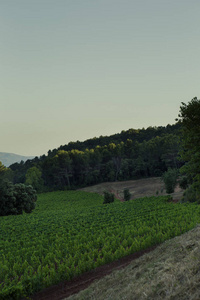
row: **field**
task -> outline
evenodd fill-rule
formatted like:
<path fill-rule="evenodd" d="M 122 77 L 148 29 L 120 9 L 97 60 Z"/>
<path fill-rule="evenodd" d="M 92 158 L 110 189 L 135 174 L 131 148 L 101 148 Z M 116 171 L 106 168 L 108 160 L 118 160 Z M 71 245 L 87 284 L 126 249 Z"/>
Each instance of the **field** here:
<path fill-rule="evenodd" d="M 200 206 L 193 204 L 168 203 L 167 198 L 162 196 L 136 199 L 128 202 L 121 202 L 117 199 L 113 204 L 103 205 L 103 197 L 98 194 L 88 193 L 81 191 L 71 191 L 69 192 L 54 192 L 39 195 L 35 211 L 29 215 L 1 217 L 0 222 L 1 233 L 0 248 L 0 299 L 19 299 L 24 296 L 31 295 L 45 288 L 65 280 L 70 280 L 90 270 L 130 254 L 160 243 L 175 236 L 182 234 L 195 226 L 200 220 Z"/>
<path fill-rule="evenodd" d="M 92 300 L 96 299 L 101 300 L 108 300 L 112 299 L 119 300 L 123 299 L 130 300 L 193 300 L 200 300 L 200 226 L 197 227 L 182 235 L 169 240 L 156 247 L 156 249 L 145 254 L 139 258 L 131 261 L 129 265 L 119 270 L 115 270 L 111 274 L 94 281 L 89 287 L 65 299 L 70 300 Z"/>

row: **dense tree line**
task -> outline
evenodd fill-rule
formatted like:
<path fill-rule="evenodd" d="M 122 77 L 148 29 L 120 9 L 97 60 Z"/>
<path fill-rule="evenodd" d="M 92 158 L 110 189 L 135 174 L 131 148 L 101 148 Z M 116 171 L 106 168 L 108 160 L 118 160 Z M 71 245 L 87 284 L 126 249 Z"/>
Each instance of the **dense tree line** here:
<path fill-rule="evenodd" d="M 44 155 L 25 162 L 16 163 L 7 168 L 0 163 L 0 183 L 6 179 L 9 183 L 7 187 L 0 185 L 1 202 L 1 204 L 11 198 L 16 202 L 20 203 L 21 198 L 17 199 L 17 193 L 20 195 L 27 193 L 29 198 L 33 198 L 29 187 L 31 186 L 38 191 L 49 191 L 59 189 L 71 189 L 108 181 L 127 180 L 145 177 L 158 176 L 162 176 L 166 179 L 168 183 L 172 181 L 172 174 L 178 175 L 178 169 L 184 175 L 179 183 L 186 188 L 185 198 L 190 201 L 200 201 L 200 147 L 200 100 L 194 98 L 188 104 L 182 103 L 179 116 L 175 125 L 168 125 L 165 127 L 151 127 L 139 130 L 130 129 L 114 135 L 90 139 L 83 142 L 78 141 L 70 143 L 53 150 L 49 150 L 48 155 Z M 20 204 L 18 212 L 11 206 L 11 213 L 21 213 L 22 210 Z M 35 207 L 30 205 L 22 209 L 27 212 L 31 211 Z M 4 215 L 9 212 L 2 212 L 0 214 Z M 173 180 L 173 185 L 177 180 Z M 170 188 L 174 188 L 171 183 Z"/>
<path fill-rule="evenodd" d="M 103 146 L 107 145 L 111 143 L 118 144 L 122 142 L 124 142 L 124 143 L 129 139 L 134 141 L 138 141 L 140 143 L 144 141 L 145 140 L 147 141 L 158 136 L 161 136 L 167 134 L 178 134 L 180 127 L 181 126 L 177 123 L 178 124 L 163 126 L 153 127 L 151 126 L 146 129 L 130 129 L 126 131 L 124 130 L 119 133 L 108 136 L 104 136 L 96 137 L 89 139 L 86 140 L 82 142 L 81 141 L 71 142 L 66 145 L 62 146 L 61 145 L 58 149 L 50 150 L 49 149 L 48 155 L 53 156 L 57 153 L 58 150 L 62 150 L 69 151 L 76 149 L 82 151 L 86 149 L 92 149 L 96 147 L 97 146 Z"/>
<path fill-rule="evenodd" d="M 38 191 L 61 189 L 70 189 L 107 181 L 126 180 L 154 176 L 161 176 L 169 167 L 174 168 L 178 168 L 183 164 L 178 159 L 178 153 L 180 149 L 179 138 L 179 124 L 174 125 L 168 125 L 165 127 L 150 127 L 146 129 L 136 130 L 132 129 L 107 137 L 101 137 L 88 140 L 81 142 L 70 143 L 48 152 L 47 156 L 36 157 L 32 160 L 11 165 L 10 167 L 13 183 L 23 183 L 30 184 Z"/>

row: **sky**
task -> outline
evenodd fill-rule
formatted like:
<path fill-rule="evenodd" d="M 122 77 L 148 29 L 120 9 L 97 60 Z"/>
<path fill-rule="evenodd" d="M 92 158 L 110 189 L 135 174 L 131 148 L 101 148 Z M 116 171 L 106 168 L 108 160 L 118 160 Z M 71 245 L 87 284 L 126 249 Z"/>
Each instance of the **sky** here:
<path fill-rule="evenodd" d="M 175 123 L 181 102 L 189 102 L 192 98 L 200 96 L 200 20 L 199 16 L 200 0 L 59 0 L 0 0 L 0 151 L 25 155 L 40 156 L 71 141 L 84 140 L 102 135 L 109 135 L 133 128 L 146 128 L 150 126 L 164 126 Z"/>

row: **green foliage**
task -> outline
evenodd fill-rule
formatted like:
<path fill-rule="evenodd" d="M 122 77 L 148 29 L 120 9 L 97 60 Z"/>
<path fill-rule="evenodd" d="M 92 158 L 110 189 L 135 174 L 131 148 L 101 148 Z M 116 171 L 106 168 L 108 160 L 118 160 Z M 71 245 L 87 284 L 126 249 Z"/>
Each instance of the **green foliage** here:
<path fill-rule="evenodd" d="M 31 187 L 33 186 L 27 186 L 23 184 L 19 184 L 13 185 L 11 182 L 7 181 L 2 181 L 0 187 L 0 216 L 15 215 L 22 214 L 23 212 L 27 213 L 31 213 L 32 211 L 35 207 L 35 203 L 37 199 L 36 191 Z"/>
<path fill-rule="evenodd" d="M 129 190 L 130 189 L 126 188 L 123 190 L 124 200 L 125 201 L 129 201 L 131 199 L 131 195 Z"/>
<path fill-rule="evenodd" d="M 194 184 L 192 188 L 189 188 L 188 192 L 188 196 L 190 199 L 189 193 L 190 195 L 194 192 L 200 195 L 200 188 L 199 190 L 200 182 L 200 101 L 195 96 L 188 104 L 182 103 L 180 107 L 179 120 L 178 120 L 182 127 L 182 149 L 180 152 L 181 158 L 187 163 L 181 168 L 181 172 L 186 175 L 189 180 Z"/>
<path fill-rule="evenodd" d="M 0 181 L 7 180 L 12 181 L 13 179 L 13 172 L 10 168 L 6 168 L 1 162 L 0 160 Z"/>
<path fill-rule="evenodd" d="M 6 180 L 7 181 L 2 181 L 0 185 L 0 216 L 3 216 L 11 214 L 17 214 L 16 200 L 14 192 L 14 187 L 12 183 Z"/>
<path fill-rule="evenodd" d="M 186 189 L 188 186 L 188 181 L 187 176 L 182 176 L 179 180 L 179 184 L 182 189 Z"/>
<path fill-rule="evenodd" d="M 166 192 L 170 194 L 171 193 L 173 193 L 175 188 L 177 184 L 177 170 L 169 168 L 168 171 L 163 174 L 163 179 L 165 186 Z"/>
<path fill-rule="evenodd" d="M 13 183 L 21 183 L 32 184 L 37 191 L 47 191 L 72 189 L 107 181 L 126 180 L 145 177 L 160 176 L 169 168 L 179 168 L 183 163 L 178 160 L 177 154 L 180 149 L 178 128 L 179 130 L 180 124 L 168 125 L 165 127 L 150 127 L 146 129 L 137 130 L 131 129 L 109 137 L 101 137 L 88 140 L 83 142 L 77 141 L 48 152 L 47 156 L 36 157 L 32 160 L 14 164 L 10 166 L 14 174 Z"/>
<path fill-rule="evenodd" d="M 26 185 L 30 185 L 37 191 L 41 191 L 43 186 L 42 172 L 35 166 L 27 170 L 25 178 L 26 178 L 25 183 Z"/>
<path fill-rule="evenodd" d="M 106 204 L 114 202 L 114 194 L 112 193 L 110 193 L 106 191 L 104 191 L 104 199 L 103 204 Z"/>
<path fill-rule="evenodd" d="M 38 291 L 65 280 L 69 280 L 87 271 L 135 252 L 163 242 L 168 239 L 192 229 L 200 220 L 200 207 L 194 203 L 180 204 L 175 204 L 167 202 L 168 197 L 148 197 L 125 202 L 115 202 L 111 205 L 102 205 L 103 196 L 77 191 L 60 192 L 60 191 L 38 195 L 37 206 L 33 213 L 16 216 L 6 216 L 0 219 L 1 236 L 0 243 L 0 299 L 19 299 L 30 296 Z"/>
<path fill-rule="evenodd" d="M 188 187 L 185 191 L 183 195 L 182 201 L 185 202 L 196 202 L 200 204 L 200 194 L 199 192 L 200 188 L 199 184 L 195 183 L 194 183 Z"/>
<path fill-rule="evenodd" d="M 7 168 L 3 165 L 1 161 L 0 162 L 0 174 L 4 173 L 5 172 Z"/>

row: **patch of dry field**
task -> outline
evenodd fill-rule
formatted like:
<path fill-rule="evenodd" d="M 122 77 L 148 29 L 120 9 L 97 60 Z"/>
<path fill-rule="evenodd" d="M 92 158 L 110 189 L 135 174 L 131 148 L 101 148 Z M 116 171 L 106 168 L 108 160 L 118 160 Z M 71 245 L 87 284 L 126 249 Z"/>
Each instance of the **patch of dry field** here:
<path fill-rule="evenodd" d="M 143 197 L 148 196 L 148 197 L 153 196 L 157 195 L 155 194 L 162 195 L 166 195 L 164 184 L 160 177 L 156 177 L 152 178 L 148 178 L 136 180 L 123 181 L 117 182 L 108 182 L 99 184 L 89 187 L 82 188 L 81 190 L 89 192 L 92 192 L 101 194 L 105 191 L 113 192 L 117 198 L 123 198 L 123 190 L 124 188 L 128 188 L 131 194 L 131 199 Z M 181 198 L 183 194 L 183 190 L 178 186 L 177 186 L 174 193 L 170 195 L 172 195 L 174 199 L 181 199 Z"/>
<path fill-rule="evenodd" d="M 101 300 L 120 300 L 124 299 L 131 300 L 141 300 L 145 299 L 154 300 L 168 299 L 173 300 L 200 300 L 200 225 L 194 229 L 180 236 L 167 241 L 151 252 L 133 261 L 126 267 L 117 271 L 113 271 L 113 273 L 95 282 L 88 288 L 75 295 L 71 296 L 65 299 L 72 300 L 79 299 L 80 300 L 86 299 Z"/>

